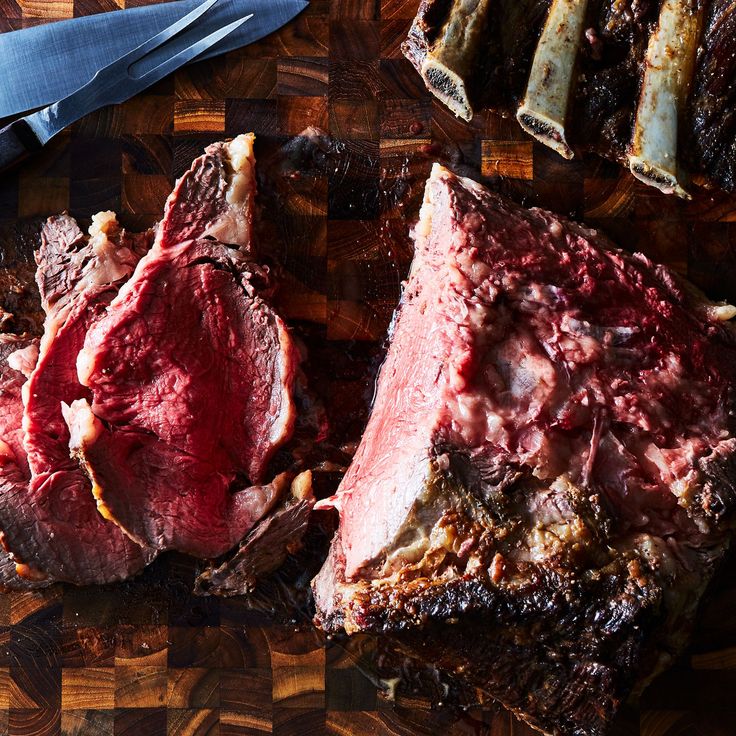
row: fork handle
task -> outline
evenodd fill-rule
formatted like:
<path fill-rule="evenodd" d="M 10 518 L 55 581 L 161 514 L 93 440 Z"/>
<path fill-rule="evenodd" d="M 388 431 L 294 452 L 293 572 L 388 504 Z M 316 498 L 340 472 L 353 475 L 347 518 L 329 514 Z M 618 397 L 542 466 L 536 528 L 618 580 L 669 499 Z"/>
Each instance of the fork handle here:
<path fill-rule="evenodd" d="M 22 118 L 9 124 L 0 131 L 0 171 L 5 171 L 26 158 L 34 152 L 39 150 L 42 146 L 35 134 L 27 122 Z"/>

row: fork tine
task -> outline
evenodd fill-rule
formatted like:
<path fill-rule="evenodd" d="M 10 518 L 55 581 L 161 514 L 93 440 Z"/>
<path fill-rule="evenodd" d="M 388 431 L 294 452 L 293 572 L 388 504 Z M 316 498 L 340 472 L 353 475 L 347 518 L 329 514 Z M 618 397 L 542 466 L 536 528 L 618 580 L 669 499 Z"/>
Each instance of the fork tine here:
<path fill-rule="evenodd" d="M 162 78 L 195 58 L 230 34 L 253 17 L 252 13 L 219 29 L 167 59 L 137 79 L 145 80 L 153 74 L 158 79 Z"/>
<path fill-rule="evenodd" d="M 205 0 L 185 16 L 170 26 L 164 29 L 160 32 L 117 60 L 117 63 L 129 65 L 141 59 L 150 52 L 164 44 L 170 39 L 190 26 L 220 0 Z"/>

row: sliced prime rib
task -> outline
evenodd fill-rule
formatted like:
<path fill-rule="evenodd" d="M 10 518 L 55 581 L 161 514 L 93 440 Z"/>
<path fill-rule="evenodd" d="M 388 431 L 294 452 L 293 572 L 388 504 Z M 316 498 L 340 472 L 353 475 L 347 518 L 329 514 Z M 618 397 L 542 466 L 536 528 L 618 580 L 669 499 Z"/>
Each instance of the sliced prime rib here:
<path fill-rule="evenodd" d="M 268 271 L 254 262 L 251 229 L 255 186 L 252 136 L 240 136 L 231 142 L 212 145 L 177 184 L 167 203 L 155 244 L 99 321 L 89 330 L 78 360 L 79 379 L 90 391 L 91 401 L 75 401 L 65 415 L 72 430 L 72 447 L 90 477 L 100 510 L 140 544 L 160 550 L 174 549 L 202 557 L 217 557 L 236 545 L 279 500 L 281 485 L 266 481 L 267 467 L 273 453 L 291 437 L 295 419 L 293 388 L 300 356 L 287 328 L 268 303 L 270 288 Z"/>
<path fill-rule="evenodd" d="M 22 387 L 35 365 L 38 355 L 38 338 L 26 335 L 0 334 L 0 495 L 16 492 L 16 488 L 24 489 L 28 486 L 30 475 L 25 449 L 23 445 L 22 418 L 23 410 Z M 0 590 L 26 590 L 50 584 L 46 579 L 32 580 L 18 575 L 15 562 L 7 551 L 0 552 Z"/>
<path fill-rule="evenodd" d="M 87 329 L 99 318 L 150 243 L 153 234 L 130 235 L 120 228 L 111 212 L 95 216 L 89 237 L 85 237 L 74 220 L 65 214 L 48 220 L 43 229 L 41 247 L 37 254 L 37 280 L 46 317 L 37 362 L 23 388 L 22 434 L 28 469 L 25 479 L 0 496 L 0 524 L 5 544 L 25 576 L 83 584 L 102 583 L 123 579 L 139 571 L 152 557 L 153 552 L 140 547 L 98 513 L 87 477 L 70 455 L 68 431 L 62 415 L 62 406 L 89 394 L 76 377 L 76 357 L 83 344 Z"/>
<path fill-rule="evenodd" d="M 730 322 L 736 308 L 713 304 L 664 267 L 617 249 L 597 232 L 537 209 L 525 210 L 435 164 L 415 233 L 416 251 L 377 386 L 375 401 L 365 433 L 336 496 L 319 506 L 337 508 L 341 521 L 326 564 L 313 583 L 318 623 L 328 631 L 404 633 L 404 639 L 482 687 L 539 729 L 558 734 L 602 734 L 621 700 L 681 647 L 702 591 L 727 546 L 736 506 L 736 332 Z"/>

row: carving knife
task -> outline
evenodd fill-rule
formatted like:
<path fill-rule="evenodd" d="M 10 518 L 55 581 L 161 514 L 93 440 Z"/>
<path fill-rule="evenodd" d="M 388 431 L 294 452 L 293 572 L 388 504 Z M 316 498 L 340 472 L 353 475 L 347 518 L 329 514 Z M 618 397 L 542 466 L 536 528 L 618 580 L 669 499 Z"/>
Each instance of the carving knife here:
<path fill-rule="evenodd" d="M 241 17 L 207 34 L 197 21 L 222 0 L 206 0 L 184 17 L 110 64 L 98 70 L 90 81 L 60 101 L 12 122 L 0 131 L 0 170 L 6 169 L 40 148 L 63 129 L 88 113 L 107 105 L 122 102 L 147 88 L 164 77 L 200 55 L 252 19 L 253 13 Z"/>
<path fill-rule="evenodd" d="M 179 0 L 48 23 L 17 31 L 0 33 L 0 119 L 33 110 L 60 100 L 91 80 L 97 71 L 132 50 L 200 5 L 201 0 Z M 199 58 L 204 59 L 241 47 L 260 39 L 287 23 L 308 6 L 308 0 L 232 0 L 214 6 L 197 24 L 204 34 L 208 34 L 252 12 L 253 18 L 203 53 Z"/>

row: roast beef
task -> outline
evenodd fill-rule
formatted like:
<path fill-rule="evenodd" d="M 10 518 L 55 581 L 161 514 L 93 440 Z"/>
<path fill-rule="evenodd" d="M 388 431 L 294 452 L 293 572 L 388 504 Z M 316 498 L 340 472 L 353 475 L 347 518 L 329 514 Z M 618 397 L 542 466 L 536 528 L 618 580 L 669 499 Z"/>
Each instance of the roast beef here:
<path fill-rule="evenodd" d="M 25 449 L 23 445 L 22 421 L 23 405 L 21 393 L 22 387 L 35 365 L 38 355 L 38 339 L 27 335 L 0 334 L 0 495 L 10 494 L 27 489 L 30 475 Z M 47 585 L 48 581 L 43 579 L 36 581 L 21 577 L 17 574 L 15 562 L 7 551 L 0 552 L 0 588 L 6 590 L 24 590 Z"/>
<path fill-rule="evenodd" d="M 91 393 L 91 401 L 74 401 L 66 416 L 72 431 L 72 447 L 91 479 L 100 510 L 140 544 L 160 550 L 174 549 L 202 557 L 217 557 L 235 545 L 278 502 L 281 485 L 267 480 L 267 466 L 274 451 L 290 437 L 295 419 L 293 387 L 300 356 L 286 326 L 268 304 L 270 274 L 252 260 L 251 226 L 255 186 L 252 136 L 241 136 L 230 143 L 212 145 L 179 182 L 170 197 L 154 245 L 100 320 L 90 328 L 77 362 L 80 381 Z"/>
<path fill-rule="evenodd" d="M 80 584 L 101 583 L 127 578 L 142 568 L 151 559 L 152 551 L 144 550 L 98 514 L 88 479 L 70 455 L 68 431 L 62 415 L 62 406 L 88 394 L 76 378 L 76 355 L 82 347 L 87 329 L 98 319 L 151 241 L 150 234 L 133 236 L 120 229 L 112 213 L 102 213 L 95 218 L 87 239 L 72 218 L 65 215 L 49 219 L 43 229 L 41 247 L 37 255 L 37 279 L 46 316 L 37 364 L 24 387 L 23 440 L 30 476 L 0 496 L 0 521 L 5 543 L 25 576 L 44 577 Z"/>
<path fill-rule="evenodd" d="M 437 637 L 432 657 L 480 685 L 537 728 L 560 734 L 601 734 L 635 681 L 642 682 L 682 644 L 699 598 L 728 543 L 736 505 L 736 333 L 731 322 L 735 307 L 713 304 L 663 266 L 618 250 L 599 233 L 540 210 L 525 210 L 435 164 L 415 233 L 416 250 L 365 434 L 335 497 L 320 505 L 337 507 L 341 522 L 325 566 L 313 583 L 318 623 L 328 631 L 403 633 L 410 644 Z"/>

